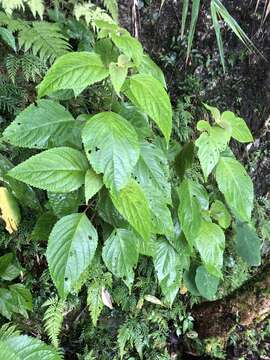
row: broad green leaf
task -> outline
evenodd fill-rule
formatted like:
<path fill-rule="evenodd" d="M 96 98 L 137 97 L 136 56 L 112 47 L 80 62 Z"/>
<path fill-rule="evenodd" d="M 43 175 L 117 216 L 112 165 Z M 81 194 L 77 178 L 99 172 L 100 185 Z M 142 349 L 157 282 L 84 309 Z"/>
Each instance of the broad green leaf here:
<path fill-rule="evenodd" d="M 186 287 L 191 294 L 195 296 L 199 296 L 200 294 L 195 281 L 196 271 L 196 270 L 195 266 L 191 264 L 190 268 L 183 273 L 183 282 Z"/>
<path fill-rule="evenodd" d="M 56 60 L 38 87 L 38 96 L 42 97 L 53 92 L 63 89 L 72 89 L 76 97 L 87 87 L 106 78 L 109 74 L 108 69 L 104 66 L 100 57 L 98 54 L 87 52 L 74 52 L 63 55 Z"/>
<path fill-rule="evenodd" d="M 10 30 L 2 27 L 0 27 L 0 38 L 9 46 L 16 52 L 16 45 L 15 38 Z"/>
<path fill-rule="evenodd" d="M 211 114 L 216 123 L 219 123 L 221 116 L 220 111 L 215 107 L 213 107 L 205 103 L 203 104 L 204 106 Z"/>
<path fill-rule="evenodd" d="M 136 66 L 139 66 L 142 60 L 143 53 L 143 49 L 141 43 L 130 35 L 127 30 L 123 29 L 119 29 L 119 30 L 112 32 L 111 35 L 112 40 L 114 43 L 118 48 L 120 50 L 127 56 L 133 60 Z"/>
<path fill-rule="evenodd" d="M 83 130 L 82 136 L 85 149 L 88 158 L 95 172 L 99 174 L 103 173 L 103 180 L 107 188 L 119 190 L 123 188 L 128 182 L 132 171 L 139 158 L 139 144 L 137 135 L 135 130 L 124 118 L 117 114 L 112 112 L 104 112 L 96 115 L 88 120 Z"/>
<path fill-rule="evenodd" d="M 158 65 L 146 54 L 144 54 L 142 58 L 142 61 L 139 67 L 139 73 L 142 74 L 150 75 L 152 76 L 162 84 L 165 89 L 166 87 L 166 83 L 164 75 L 162 71 Z"/>
<path fill-rule="evenodd" d="M 262 241 L 257 235 L 254 229 L 247 223 L 237 222 L 236 227 L 236 231 L 235 242 L 236 250 L 239 256 L 244 260 L 251 266 L 259 266 L 261 263 L 261 251 Z"/>
<path fill-rule="evenodd" d="M 167 159 L 163 151 L 159 147 L 154 144 L 151 144 L 145 141 L 141 145 L 141 152 L 139 160 L 133 172 L 135 178 L 142 187 L 150 205 L 153 228 L 153 233 L 166 235 L 173 233 L 173 224 L 170 211 L 166 204 L 171 204 L 171 188 L 169 180 L 169 169 Z"/>
<path fill-rule="evenodd" d="M 147 137 L 151 137 L 152 133 L 152 131 L 149 125 L 149 123 L 147 115 L 141 111 L 135 106 L 128 103 L 125 103 L 120 106 L 117 106 L 116 112 L 130 122 L 135 129 L 138 135 L 139 139 L 143 139 Z"/>
<path fill-rule="evenodd" d="M 212 204 L 210 210 L 210 214 L 213 219 L 215 219 L 222 228 L 226 229 L 230 226 L 231 222 L 231 216 L 229 212 L 225 206 L 221 201 L 217 200 L 215 200 Z"/>
<path fill-rule="evenodd" d="M 7 318 L 10 319 L 13 313 L 18 313 L 27 318 L 27 310 L 32 310 L 32 297 L 30 292 L 24 285 L 20 284 L 14 284 L 6 288 L 0 288 L 0 313 Z"/>
<path fill-rule="evenodd" d="M 168 144 L 170 138 L 172 127 L 172 110 L 170 100 L 168 95 L 159 81 L 149 75 L 137 74 L 130 77 L 129 82 L 129 88 L 125 93 L 128 98 L 137 106 L 144 112 L 148 114 L 151 119 L 156 122 L 156 123 L 165 137 Z"/>
<path fill-rule="evenodd" d="M 106 38 L 96 41 L 94 48 L 94 51 L 98 54 L 99 54 L 101 58 L 104 65 L 108 67 L 111 62 L 117 62 L 117 61 L 119 54 L 117 48 L 116 48 L 111 40 L 107 38 Z"/>
<path fill-rule="evenodd" d="M 8 288 L 0 288 L 0 314 L 10 320 L 12 316 L 12 314 L 16 312 L 14 308 L 13 303 L 12 295 Z"/>
<path fill-rule="evenodd" d="M 212 127 L 210 133 L 203 132 L 200 136 L 195 143 L 198 148 L 198 155 L 204 176 L 206 180 L 211 172 L 218 162 L 220 156 L 220 152 L 225 151 L 228 141 L 227 130 L 217 127 Z"/>
<path fill-rule="evenodd" d="M 27 317 L 27 311 L 31 311 L 32 309 L 32 296 L 29 290 L 22 284 L 14 284 L 9 286 L 9 288 L 12 298 L 13 311 L 21 314 L 25 317 Z"/>
<path fill-rule="evenodd" d="M 16 336 L 11 336 L 7 338 L 0 341 L 0 352 L 4 359 L 9 360 L 61 360 L 61 357 L 56 349 L 46 344 L 39 339 L 24 335 L 18 335 Z"/>
<path fill-rule="evenodd" d="M 242 118 L 238 117 L 233 113 L 229 111 L 226 111 L 222 113 L 221 119 L 221 123 L 227 123 L 231 127 L 232 135 L 233 138 L 242 143 L 246 143 L 251 142 L 253 141 L 253 137 L 246 123 Z"/>
<path fill-rule="evenodd" d="M 14 197 L 11 192 L 10 192 L 4 187 L 0 187 L 0 211 L 1 213 L 0 218 L 2 218 L 5 223 L 5 227 L 6 229 L 10 234 L 17 230 L 21 219 L 20 209 L 19 208 L 15 198 Z"/>
<path fill-rule="evenodd" d="M 208 272 L 213 276 L 222 277 L 221 269 L 223 264 L 223 254 L 225 247 L 225 237 L 223 232 L 221 228 L 217 225 L 211 222 L 203 220 L 201 223 L 198 234 L 195 240 L 194 239 L 195 246 L 199 252 L 202 260 Z"/>
<path fill-rule="evenodd" d="M 12 169 L 14 166 L 6 157 L 0 154 L 0 179 L 6 183 L 12 191 L 17 200 L 19 201 L 20 205 L 28 207 L 35 210 L 40 210 L 40 204 L 38 199 L 33 189 L 28 185 L 14 179 L 10 176 L 6 175 L 8 171 Z"/>
<path fill-rule="evenodd" d="M 229 206 L 233 213 L 238 218 L 243 221 L 249 221 L 251 217 L 251 213 L 253 206 L 253 201 L 254 197 L 252 180 L 251 180 L 243 166 L 236 160 L 232 158 L 228 157 L 221 157 L 217 166 L 216 171 L 216 180 L 220 191 L 223 193 L 228 206 Z"/>
<path fill-rule="evenodd" d="M 174 164 L 175 170 L 175 171 L 182 181 L 186 170 L 190 168 L 192 166 L 194 159 L 194 142 L 189 142 L 184 145 L 180 152 L 176 156 Z"/>
<path fill-rule="evenodd" d="M 108 191 L 104 188 L 99 192 L 97 208 L 99 216 L 103 219 L 105 223 L 109 224 L 116 228 L 124 228 L 128 227 L 128 223 L 122 216 L 118 211 L 113 204 L 110 196 Z"/>
<path fill-rule="evenodd" d="M 218 278 L 210 274 L 204 266 L 199 266 L 196 271 L 196 274 L 195 279 L 196 285 L 201 295 L 205 298 L 209 300 L 213 300 L 217 291 L 219 282 Z"/>
<path fill-rule="evenodd" d="M 14 279 L 19 276 L 22 270 L 22 269 L 19 265 L 14 254 L 12 253 L 8 253 L 0 257 L 0 275 L 1 279 L 5 280 L 10 281 Z"/>
<path fill-rule="evenodd" d="M 105 243 L 102 252 L 102 256 L 105 263 L 107 267 L 115 276 L 123 279 L 123 280 L 130 289 L 132 284 L 134 280 L 134 274 L 133 269 L 137 264 L 139 255 L 138 250 L 138 241 L 136 235 L 131 231 L 123 229 L 115 229 Z"/>
<path fill-rule="evenodd" d="M 179 188 L 179 195 L 180 203 L 178 211 L 178 215 L 181 227 L 190 246 L 194 246 L 194 241 L 199 231 L 202 219 L 201 210 L 208 205 L 208 201 L 207 194 L 203 187 L 202 187 L 191 180 L 184 179 Z"/>
<path fill-rule="evenodd" d="M 169 168 L 167 159 L 163 151 L 157 146 L 155 144 L 145 141 L 141 143 L 141 150 L 139 159 L 134 170 L 134 175 L 137 180 L 144 189 L 150 192 L 152 188 L 154 190 L 163 197 L 165 203 L 171 204 L 171 186 L 169 180 Z"/>
<path fill-rule="evenodd" d="M 85 175 L 85 199 L 86 203 L 102 188 L 103 184 L 102 178 L 101 175 L 96 174 L 92 169 L 88 169 Z"/>
<path fill-rule="evenodd" d="M 120 66 L 119 64 L 115 63 L 110 63 L 109 68 L 110 78 L 113 86 L 118 96 L 119 94 L 120 96 L 120 91 L 125 81 L 128 71 L 128 67 L 126 66 Z"/>
<path fill-rule="evenodd" d="M 41 149 L 64 145 L 74 145 L 80 148 L 80 127 L 69 112 L 61 105 L 51 100 L 38 100 L 37 105 L 32 104 L 19 114 L 16 118 L 5 130 L 3 134 L 6 141 L 14 145 L 21 147 L 34 148 Z"/>
<path fill-rule="evenodd" d="M 172 219 L 171 212 L 165 201 L 158 192 L 153 189 L 148 192 L 144 189 L 144 191 L 148 200 L 151 212 L 152 229 L 152 233 L 164 235 L 171 237 L 174 231 L 174 227 Z"/>
<path fill-rule="evenodd" d="M 82 274 L 89 266 L 94 256 L 96 249 L 98 240 L 97 233 L 90 221 L 85 214 L 72 214 L 64 217 L 55 224 L 49 238 L 47 251 L 46 254 L 50 273 L 60 296 L 64 297 L 69 293 L 73 291 L 79 281 Z"/>
<path fill-rule="evenodd" d="M 72 192 L 66 193 L 58 193 L 48 192 L 48 196 L 49 200 L 48 204 L 51 208 L 51 209 L 55 216 L 59 218 L 63 217 L 72 213 L 76 213 L 77 212 L 80 205 L 84 203 L 83 193 L 81 188 L 77 190 Z"/>
<path fill-rule="evenodd" d="M 8 175 L 20 181 L 22 181 L 28 184 L 42 189 L 60 193 L 73 191 L 80 187 L 84 182 L 85 173 L 89 166 L 86 158 L 80 151 L 66 147 L 60 147 L 44 151 L 42 153 L 35 155 L 18 165 L 7 173 Z"/>
<path fill-rule="evenodd" d="M 146 196 L 142 188 L 137 182 L 132 179 L 119 193 L 111 193 L 111 198 L 115 207 L 119 212 L 142 237 L 145 241 L 149 239 L 152 228 L 150 212 L 149 204 L 147 200 Z"/>
<path fill-rule="evenodd" d="M 138 236 L 138 238 L 137 242 L 139 254 L 141 254 L 147 256 L 153 256 L 154 252 L 154 243 L 156 240 L 157 239 L 153 236 L 152 235 L 148 241 L 145 241 L 142 237 Z"/>
<path fill-rule="evenodd" d="M 153 257 L 154 265 L 157 275 L 162 292 L 165 297 L 167 303 L 172 304 L 179 290 L 182 273 L 182 269 L 179 255 L 169 242 L 165 239 L 157 239 L 154 243 L 154 253 Z"/>
<path fill-rule="evenodd" d="M 49 211 L 42 213 L 39 217 L 31 234 L 31 239 L 35 241 L 44 241 L 48 240 L 51 231 L 53 227 L 57 220 L 57 218 L 54 214 Z"/>
<path fill-rule="evenodd" d="M 197 130 L 201 132 L 206 131 L 209 133 L 211 132 L 211 126 L 208 121 L 203 120 L 199 120 L 196 125 Z"/>

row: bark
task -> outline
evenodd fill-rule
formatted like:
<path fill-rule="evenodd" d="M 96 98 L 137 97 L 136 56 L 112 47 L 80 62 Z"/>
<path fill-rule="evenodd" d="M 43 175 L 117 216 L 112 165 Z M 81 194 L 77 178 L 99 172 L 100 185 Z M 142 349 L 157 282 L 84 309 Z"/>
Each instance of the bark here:
<path fill-rule="evenodd" d="M 251 279 L 243 286 L 238 289 L 227 297 L 213 302 L 204 302 L 194 307 L 192 313 L 195 320 L 195 329 L 198 333 L 200 338 L 219 337 L 223 338 L 225 341 L 233 328 L 236 324 L 246 327 L 250 327 L 263 320 L 270 315 L 270 265 L 266 265 L 256 277 Z"/>

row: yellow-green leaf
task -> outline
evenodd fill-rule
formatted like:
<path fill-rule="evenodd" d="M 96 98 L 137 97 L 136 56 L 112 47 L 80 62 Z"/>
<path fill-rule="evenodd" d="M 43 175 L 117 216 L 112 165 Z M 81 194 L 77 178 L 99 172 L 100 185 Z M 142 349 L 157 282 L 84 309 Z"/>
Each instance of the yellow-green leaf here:
<path fill-rule="evenodd" d="M 6 229 L 10 234 L 17 230 L 19 224 L 21 219 L 20 210 L 18 205 L 13 195 L 4 187 L 0 187 L 0 202 L 1 218 L 5 221 L 5 225 Z"/>

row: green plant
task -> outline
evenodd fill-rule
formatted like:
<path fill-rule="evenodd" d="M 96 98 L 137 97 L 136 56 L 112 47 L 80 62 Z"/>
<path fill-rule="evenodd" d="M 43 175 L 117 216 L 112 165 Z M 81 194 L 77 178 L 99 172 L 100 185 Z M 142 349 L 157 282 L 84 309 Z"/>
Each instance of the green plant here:
<path fill-rule="evenodd" d="M 20 335 L 20 332 L 13 326 L 9 326 L 6 323 L 0 330 L 0 349 L 1 355 L 8 359 L 20 360 L 22 359 L 37 360 L 41 360 L 45 358 L 47 360 L 61 360 L 62 358 L 61 353 L 57 352 L 53 347 L 49 346 L 40 340 L 39 339 L 24 335 Z"/>
<path fill-rule="evenodd" d="M 225 70 L 225 59 L 224 54 L 223 43 L 221 35 L 221 29 L 220 20 L 224 21 L 227 26 L 228 26 L 244 45 L 246 46 L 248 50 L 258 52 L 257 48 L 242 29 L 235 19 L 232 17 L 226 8 L 220 0 L 210 0 L 210 12 L 216 36 L 220 57 L 224 72 Z M 192 4 L 190 25 L 188 35 L 188 39 L 187 54 L 186 59 L 188 60 L 190 56 L 193 41 L 197 23 L 200 11 L 201 1 L 199 0 L 184 0 L 183 3 L 182 13 L 181 28 L 181 37 L 183 38 L 185 32 L 188 13 L 190 3 Z"/>
<path fill-rule="evenodd" d="M 44 315 L 45 328 L 53 346 L 57 348 L 58 348 L 59 344 L 59 337 L 61 330 L 64 314 L 65 307 L 65 303 L 61 300 L 60 300 L 56 297 L 54 298 L 49 299 L 42 305 L 47 308 Z"/>
<path fill-rule="evenodd" d="M 10 319 L 13 314 L 18 313 L 26 317 L 28 316 L 27 311 L 32 311 L 32 297 L 30 292 L 24 285 L 20 283 L 14 284 L 7 284 L 9 283 L 20 275 L 22 271 L 22 269 L 19 264 L 13 253 L 7 253 L 0 257 L 0 276 L 1 280 L 0 295 L 0 313 L 6 318 Z"/>
<path fill-rule="evenodd" d="M 147 326 L 138 322 L 142 315 L 132 315 L 147 302 L 164 307 L 168 311 L 184 284 L 192 295 L 214 300 L 223 271 L 223 255 L 225 247 L 225 235 L 230 242 L 232 232 L 235 236 L 234 249 L 249 265 L 260 265 L 260 241 L 250 223 L 253 204 L 253 188 L 251 180 L 243 167 L 235 158 L 228 145 L 232 138 L 242 143 L 253 141 L 252 136 L 243 119 L 228 111 L 220 113 L 218 109 L 205 105 L 212 115 L 211 121 L 201 120 L 196 124 L 200 134 L 196 141 L 192 140 L 181 148 L 175 141 L 170 141 L 172 129 L 172 110 L 163 73 L 143 50 L 141 44 L 104 12 L 94 7 L 83 6 L 76 16 L 90 22 L 96 33 L 92 51 L 68 52 L 54 57 L 31 42 L 30 47 L 43 59 L 56 59 L 37 88 L 38 100 L 19 113 L 3 134 L 3 143 L 30 150 L 35 154 L 14 167 L 6 157 L 1 156 L 1 179 L 16 205 L 15 217 L 18 216 L 18 204 L 36 209 L 39 216 L 31 237 L 40 240 L 48 240 L 46 256 L 51 277 L 60 296 L 49 300 L 44 304 L 49 306 L 45 313 L 45 328 L 54 347 L 59 347 L 64 308 L 67 298 L 87 289 L 86 306 L 89 310 L 94 326 L 105 307 L 113 311 L 114 302 L 125 311 L 132 311 L 130 318 L 121 324 L 118 334 L 118 345 L 121 357 L 134 346 L 140 357 L 147 348 L 150 336 Z M 167 358 L 167 352 L 156 355 L 159 349 L 165 346 L 169 319 L 163 320 L 164 315 L 156 312 L 147 320 L 163 331 L 154 333 L 153 340 L 157 345 L 152 353 L 153 359 Z M 90 86 L 98 94 L 99 102 L 86 108 L 87 112 L 77 117 L 73 105 L 86 95 Z M 143 277 L 143 285 L 136 281 L 140 299 L 130 292 L 143 255 L 150 273 Z M 179 314 L 178 334 L 188 334 L 192 329 L 192 318 Z M 160 299 L 153 295 L 152 269 L 158 281 L 164 298 Z M 43 190 L 40 196 L 48 202 L 41 208 L 33 187 Z"/>

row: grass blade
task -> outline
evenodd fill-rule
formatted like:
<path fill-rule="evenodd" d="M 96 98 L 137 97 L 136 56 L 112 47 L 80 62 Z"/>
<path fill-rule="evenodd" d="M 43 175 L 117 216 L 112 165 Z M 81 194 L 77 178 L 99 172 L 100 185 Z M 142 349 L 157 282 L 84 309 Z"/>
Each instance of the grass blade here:
<path fill-rule="evenodd" d="M 194 35 L 198 18 L 199 11 L 200 7 L 200 0 L 193 0 L 192 5 L 191 21 L 188 38 L 188 44 L 186 62 L 187 62 L 189 58 L 192 46 Z"/>
<path fill-rule="evenodd" d="M 215 32 L 218 46 L 219 52 L 220 57 L 224 73 L 225 73 L 226 69 L 225 70 L 225 65 L 224 52 L 223 43 L 221 35 L 221 31 L 217 13 L 214 2 L 212 0 L 211 2 L 211 15 Z"/>
<path fill-rule="evenodd" d="M 215 8 L 216 12 L 219 16 L 223 18 L 223 19 L 227 25 L 234 33 L 247 48 L 251 51 L 258 53 L 262 56 L 263 56 L 257 48 L 242 29 L 235 19 L 231 16 L 225 7 L 221 2 L 220 0 L 212 0 L 211 2 Z"/>
<path fill-rule="evenodd" d="M 184 35 L 186 22 L 188 13 L 189 1 L 190 0 L 183 0 L 182 16 L 181 25 L 181 40 L 182 40 Z"/>

